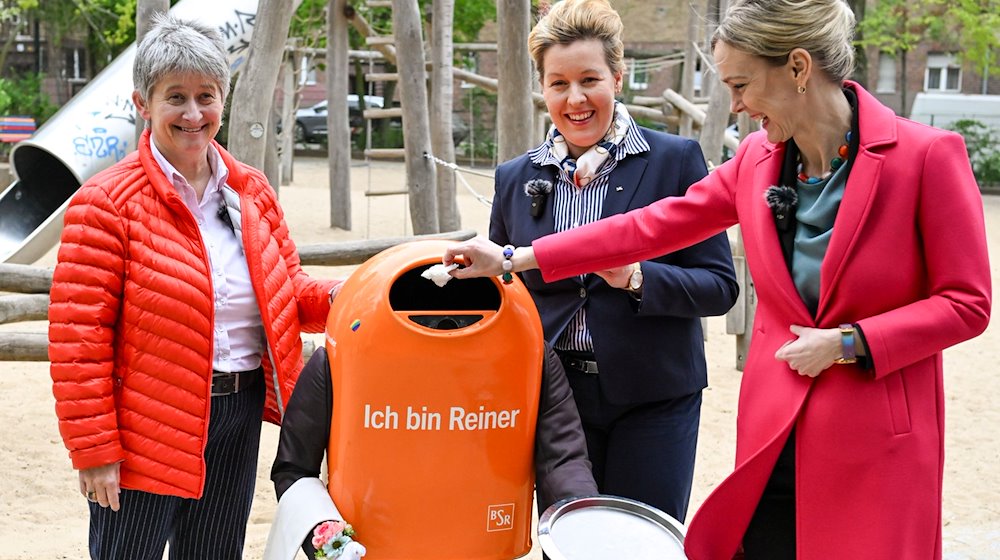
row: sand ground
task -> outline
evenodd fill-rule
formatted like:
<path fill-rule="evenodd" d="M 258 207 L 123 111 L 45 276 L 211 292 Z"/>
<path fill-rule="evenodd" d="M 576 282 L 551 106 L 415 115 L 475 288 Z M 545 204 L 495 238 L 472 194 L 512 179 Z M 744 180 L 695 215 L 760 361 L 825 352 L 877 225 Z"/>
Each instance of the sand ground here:
<path fill-rule="evenodd" d="M 87 509 L 57 429 L 47 363 L 10 363 L 0 366 L 0 560 L 74 559 L 87 557 Z M 1000 349 L 1000 330 L 994 321 L 983 335 L 946 351 L 947 430 L 943 525 L 945 559 L 956 560 L 1000 558 L 1000 427 L 1000 384 L 995 380 Z M 394 189 L 405 185 L 402 164 L 355 162 L 352 171 L 352 232 L 329 229 L 328 173 L 325 159 L 298 157 L 295 163 L 295 179 L 290 186 L 281 187 L 280 196 L 294 240 L 300 245 L 342 240 L 410 235 L 404 197 L 364 197 L 364 190 Z M 735 368 L 735 337 L 726 334 L 724 318 L 711 318 L 709 322 L 707 346 L 711 387 L 705 392 L 700 440 L 691 511 L 695 510 L 714 485 L 728 473 L 733 463 L 735 414 L 740 374 Z M 276 446 L 278 428 L 265 424 L 259 458 L 257 492 L 249 523 L 245 559 L 261 557 L 276 504 L 268 474 Z M 486 233 L 490 211 L 458 181 L 458 197 L 463 227 Z M 998 271 L 1000 240 L 1000 197 L 990 196 L 984 200 L 995 287 L 1000 283 Z M 463 172 L 470 187 L 489 200 L 492 196 L 492 180 Z M 44 321 L 0 326 L 0 332 L 45 332 Z M 312 268 L 308 272 L 319 277 L 344 277 L 352 267 Z M 37 263 L 43 267 L 55 264 L 54 249 Z M 536 547 L 528 558 L 535 560 L 542 558 Z"/>

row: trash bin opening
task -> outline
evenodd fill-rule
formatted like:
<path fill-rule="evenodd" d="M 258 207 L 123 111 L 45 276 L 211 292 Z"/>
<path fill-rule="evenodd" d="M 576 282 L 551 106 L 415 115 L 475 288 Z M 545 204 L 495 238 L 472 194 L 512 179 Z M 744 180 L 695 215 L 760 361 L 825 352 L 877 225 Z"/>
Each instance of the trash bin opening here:
<path fill-rule="evenodd" d="M 438 330 L 451 330 L 467 327 L 481 320 L 485 317 L 494 315 L 499 309 L 501 301 L 499 289 L 493 279 L 481 278 L 449 281 L 445 286 L 439 287 L 432 282 L 422 277 L 421 273 L 435 263 L 431 263 L 418 266 L 405 272 L 396 279 L 389 291 L 389 304 L 393 310 L 404 315 L 411 321 L 422 326 Z"/>

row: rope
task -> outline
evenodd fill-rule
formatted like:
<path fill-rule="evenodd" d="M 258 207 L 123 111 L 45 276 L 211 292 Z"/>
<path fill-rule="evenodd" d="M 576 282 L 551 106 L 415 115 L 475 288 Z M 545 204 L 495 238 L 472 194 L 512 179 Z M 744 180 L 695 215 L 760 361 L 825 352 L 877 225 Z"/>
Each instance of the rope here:
<path fill-rule="evenodd" d="M 461 168 L 456 164 L 445 161 L 429 153 L 424 153 L 424 158 L 430 160 L 439 166 L 447 168 L 453 171 L 466 189 L 479 201 L 487 206 L 492 206 L 492 201 L 483 196 L 474 190 L 471 186 L 465 179 L 462 173 L 467 173 L 493 179 L 493 175 L 467 168 Z"/>

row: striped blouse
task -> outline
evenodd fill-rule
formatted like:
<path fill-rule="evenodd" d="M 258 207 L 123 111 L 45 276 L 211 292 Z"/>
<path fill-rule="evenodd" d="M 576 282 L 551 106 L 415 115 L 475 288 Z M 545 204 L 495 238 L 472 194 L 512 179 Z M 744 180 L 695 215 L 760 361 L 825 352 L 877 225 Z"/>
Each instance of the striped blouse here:
<path fill-rule="evenodd" d="M 553 188 L 553 206 L 555 231 L 560 232 L 596 221 L 601 218 L 603 204 L 609 184 L 611 174 L 621 160 L 629 156 L 648 152 L 650 147 L 633 119 L 625 137 L 619 145 L 612 149 L 608 158 L 600 167 L 595 178 L 583 188 L 577 188 L 560 164 L 558 157 L 551 152 L 552 142 L 548 140 L 528 153 L 530 160 L 539 165 L 554 165 L 558 170 L 556 183 Z M 587 323 L 585 305 L 573 317 L 563 332 L 559 334 L 554 346 L 559 350 L 593 352 L 593 345 Z"/>

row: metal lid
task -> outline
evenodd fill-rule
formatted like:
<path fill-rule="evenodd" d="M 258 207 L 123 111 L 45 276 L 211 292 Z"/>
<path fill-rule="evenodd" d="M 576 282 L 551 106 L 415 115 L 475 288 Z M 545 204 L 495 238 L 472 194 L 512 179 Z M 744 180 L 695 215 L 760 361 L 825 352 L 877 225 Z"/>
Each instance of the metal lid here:
<path fill-rule="evenodd" d="M 613 558 L 627 558 L 631 560 L 662 560 L 687 559 L 683 548 L 684 526 L 662 511 L 638 501 L 610 495 L 600 495 L 587 497 L 566 499 L 547 508 L 540 518 L 538 526 L 539 544 L 550 560 L 607 560 Z"/>

